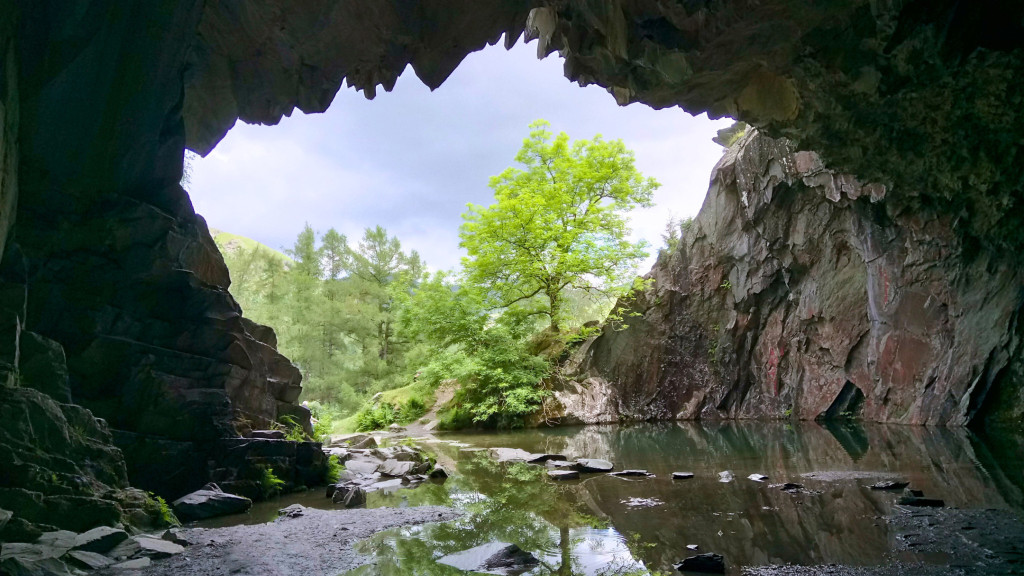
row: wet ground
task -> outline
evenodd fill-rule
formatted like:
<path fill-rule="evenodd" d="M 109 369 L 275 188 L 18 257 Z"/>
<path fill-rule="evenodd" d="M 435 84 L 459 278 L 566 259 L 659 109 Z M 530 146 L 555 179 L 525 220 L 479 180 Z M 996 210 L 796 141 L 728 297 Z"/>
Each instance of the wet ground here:
<path fill-rule="evenodd" d="M 676 572 L 672 565 L 689 555 L 710 551 L 725 556 L 728 574 L 776 575 L 1003 574 L 1021 573 L 1023 460 L 1020 437 L 1003 435 L 987 440 L 966 431 L 910 427 L 787 425 L 782 423 L 668 424 L 544 429 L 507 433 L 445 435 L 424 445 L 455 474 L 444 484 L 369 495 L 367 513 L 394 507 L 393 513 L 423 522 L 419 506 L 432 505 L 460 511 L 458 520 L 394 528 L 353 543 L 384 525 L 356 521 L 360 531 L 337 536 L 316 526 L 308 528 L 317 540 L 293 549 L 269 547 L 268 554 L 320 555 L 325 547 L 331 551 L 320 563 L 331 568 L 322 573 L 387 576 L 464 574 L 436 562 L 439 557 L 495 541 L 515 543 L 543 562 L 528 574 L 605 576 Z M 525 464 L 498 464 L 483 449 L 497 446 L 612 460 L 618 469 L 647 469 L 654 478 L 632 479 L 593 475 L 565 483 L 548 480 L 544 467 Z M 206 524 L 262 523 L 276 517 L 277 509 L 294 502 L 313 507 L 334 508 L 318 491 L 258 505 L 248 515 Z M 928 497 L 942 499 L 948 509 L 908 508 L 896 504 L 900 491 L 872 491 L 867 485 L 886 479 L 904 479 Z M 262 550 L 260 543 L 276 530 L 254 533 L 235 527 L 234 549 Z M 694 472 L 693 480 L 671 480 L 674 471 Z M 160 572 L 156 574 L 223 574 L 228 572 Z M 782 490 L 784 482 L 802 484 L 802 490 Z M 747 479 L 752 473 L 769 476 L 763 483 Z M 290 530 L 299 541 L 307 528 Z M 720 482 L 724 471 L 731 471 L 731 482 Z M 274 523 L 283 528 L 291 519 Z"/>

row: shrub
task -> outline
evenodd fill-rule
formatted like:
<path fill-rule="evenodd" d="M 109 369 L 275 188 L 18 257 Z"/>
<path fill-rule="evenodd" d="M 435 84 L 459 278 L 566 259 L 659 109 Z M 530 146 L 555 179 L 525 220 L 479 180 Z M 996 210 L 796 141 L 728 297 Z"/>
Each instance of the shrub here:
<path fill-rule="evenodd" d="M 383 429 L 397 421 L 399 411 L 391 403 L 382 403 L 365 408 L 358 413 L 356 417 L 357 431 L 363 432 Z"/>

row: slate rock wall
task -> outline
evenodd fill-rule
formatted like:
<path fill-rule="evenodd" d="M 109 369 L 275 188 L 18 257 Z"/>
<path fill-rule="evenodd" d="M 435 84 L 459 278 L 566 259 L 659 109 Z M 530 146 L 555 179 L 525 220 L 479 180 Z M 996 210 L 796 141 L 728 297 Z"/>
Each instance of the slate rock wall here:
<path fill-rule="evenodd" d="M 962 425 L 1015 408 L 990 402 L 997 395 L 1018 395 L 1021 350 L 1018 324 L 1024 296 L 1024 274 L 1011 257 L 966 249 L 953 231 L 950 217 L 930 213 L 926 206 L 901 211 L 886 201 L 887 188 L 828 170 L 815 153 L 795 151 L 789 143 L 753 133 L 725 153 L 713 173 L 710 189 L 699 215 L 684 232 L 679 249 L 663 254 L 649 276 L 654 285 L 629 307 L 640 316 L 627 319 L 627 330 L 610 329 L 576 353 L 574 380 L 557 393 L 569 418 L 590 422 L 622 419 L 840 417 L 909 424 Z"/>

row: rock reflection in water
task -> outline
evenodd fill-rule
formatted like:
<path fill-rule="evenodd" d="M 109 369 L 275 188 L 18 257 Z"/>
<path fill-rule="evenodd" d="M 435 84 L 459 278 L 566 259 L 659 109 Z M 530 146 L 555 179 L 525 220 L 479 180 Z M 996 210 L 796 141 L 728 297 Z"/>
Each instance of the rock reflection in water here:
<path fill-rule="evenodd" d="M 686 544 L 699 544 L 700 551 L 724 554 L 730 573 L 738 574 L 740 566 L 774 563 L 875 565 L 884 562 L 895 540 L 882 516 L 891 513 L 896 494 L 869 490 L 870 478 L 902 477 L 931 497 L 942 498 L 952 507 L 1021 508 L 1020 456 L 1008 464 L 1007 454 L 1021 447 L 1019 439 L 993 446 L 965 430 L 905 427 L 763 423 L 681 423 L 549 429 L 497 434 L 462 434 L 451 437 L 480 447 L 503 446 L 530 451 L 609 459 L 620 469 L 634 468 L 650 470 L 657 477 L 634 482 L 602 475 L 585 476 L 581 481 L 554 484 L 544 479 L 545 468 L 523 464 L 500 465 L 481 453 L 438 445 L 439 456 L 453 459 L 459 472 L 444 486 L 450 502 L 468 512 L 460 521 L 382 534 L 366 545 L 377 561 L 373 574 L 449 574 L 432 561 L 440 556 L 495 541 L 515 543 L 544 561 L 532 574 L 603 574 L 632 573 L 641 566 L 670 573 L 672 564 L 687 555 Z M 799 482 L 815 493 L 785 493 L 772 483 Z M 654 507 L 628 506 L 632 498 L 656 499 L 666 504 Z M 391 494 L 411 505 L 431 493 Z M 671 480 L 672 471 L 693 471 L 696 478 L 683 482 Z M 738 480 L 725 484 L 718 482 L 718 471 L 731 469 Z M 746 479 L 752 473 L 768 475 L 768 482 L 760 483 Z"/>

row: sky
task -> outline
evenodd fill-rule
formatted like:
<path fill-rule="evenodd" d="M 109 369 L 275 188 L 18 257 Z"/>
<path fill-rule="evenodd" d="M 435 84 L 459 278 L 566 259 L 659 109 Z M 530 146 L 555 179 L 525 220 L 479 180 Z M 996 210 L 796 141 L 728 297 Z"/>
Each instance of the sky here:
<path fill-rule="evenodd" d="M 494 201 L 487 180 L 512 165 L 533 120 L 546 119 L 555 133 L 564 131 L 573 139 L 620 139 L 635 153 L 637 169 L 662 183 L 654 196 L 655 206 L 630 213 L 635 238 L 650 241 L 652 257 L 641 265 L 641 274 L 649 269 L 669 217 L 695 216 L 706 194 L 710 172 L 724 151 L 710 139 L 733 122 L 692 116 L 678 108 L 657 111 L 639 103 L 620 108 L 610 94 L 599 86 L 581 87 L 563 77 L 562 60 L 554 54 L 543 60 L 536 59 L 536 43 L 519 43 L 508 52 L 499 44 L 469 55 L 447 81 L 432 94 L 407 68 L 390 94 L 380 90 L 372 102 L 354 89 L 343 87 L 326 113 L 305 115 L 298 111 L 275 127 L 237 124 L 206 158 L 193 158 L 188 188 L 195 207 L 212 228 L 249 237 L 278 250 L 288 249 L 307 222 L 320 234 L 334 227 L 354 244 L 366 228 L 380 224 L 401 240 L 404 250 L 417 249 L 431 270 L 456 268 L 463 253 L 458 246 L 458 229 L 467 203 L 488 205 Z"/>

